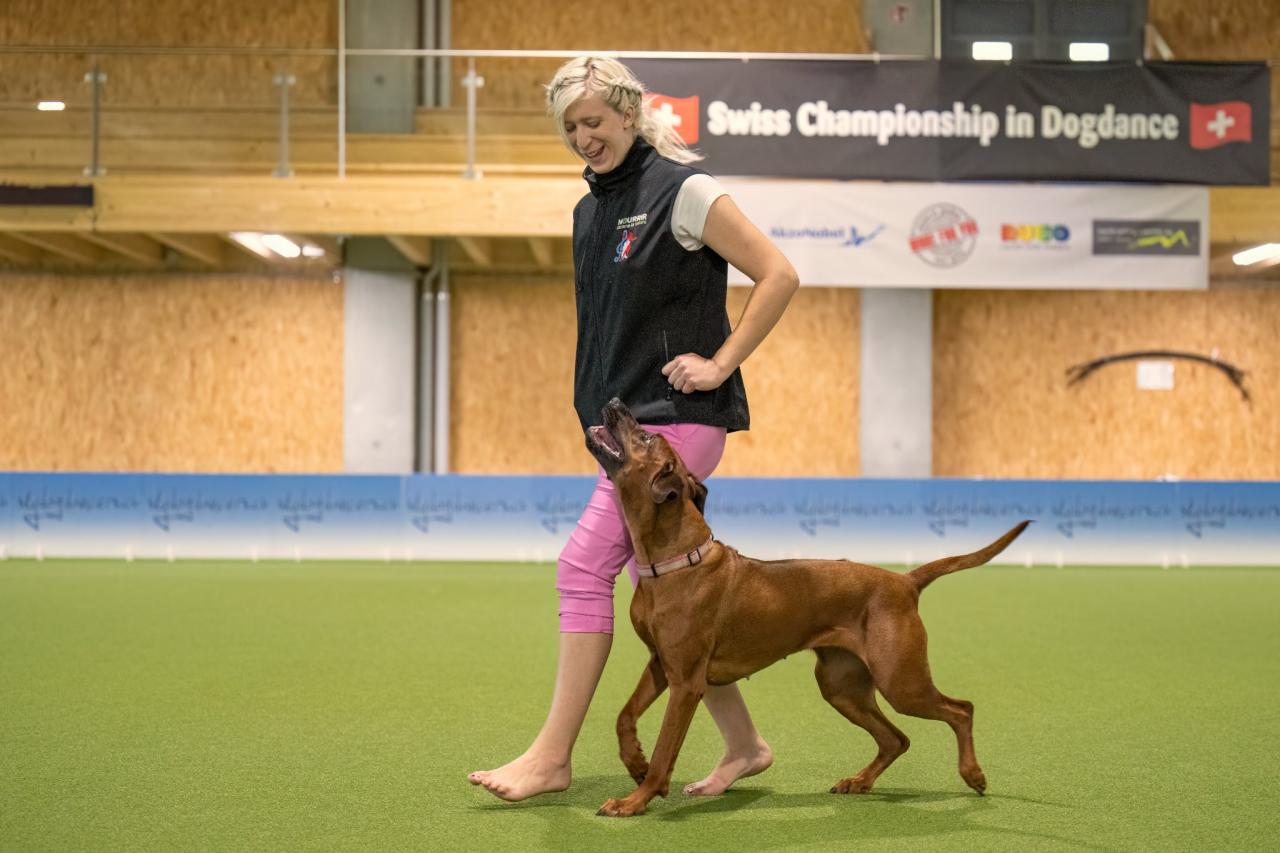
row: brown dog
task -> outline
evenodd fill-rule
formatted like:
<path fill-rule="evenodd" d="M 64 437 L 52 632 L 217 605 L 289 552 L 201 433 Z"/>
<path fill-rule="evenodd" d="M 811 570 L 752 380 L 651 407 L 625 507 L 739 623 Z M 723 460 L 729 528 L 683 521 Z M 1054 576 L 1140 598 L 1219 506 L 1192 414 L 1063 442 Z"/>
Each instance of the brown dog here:
<path fill-rule="evenodd" d="M 880 712 L 874 693 L 878 689 L 899 713 L 948 722 L 958 739 L 960 776 L 982 794 L 987 782 L 976 760 L 972 737 L 973 704 L 941 694 L 932 682 L 926 654 L 926 632 L 917 610 L 920 591 L 937 577 L 988 562 L 1018 536 L 1029 522 L 1023 521 L 995 542 L 972 554 L 942 559 L 902 574 L 847 561 L 789 560 L 766 562 L 748 558 L 712 538 L 702 513 L 706 492 L 663 438 L 645 431 L 617 398 L 604 408 L 604 424 L 587 430 L 587 445 L 616 487 L 642 576 L 630 608 L 632 624 L 653 655 L 616 723 L 622 760 L 639 786 L 625 798 L 607 800 L 598 813 L 609 816 L 642 815 L 653 796 L 666 796 L 674 763 L 706 685 L 725 685 L 752 674 L 799 650 L 812 649 L 817 653 L 816 677 L 823 697 L 846 718 L 870 732 L 879 753 L 863 771 L 835 783 L 832 793 L 866 793 L 884 770 L 909 747 L 909 739 Z M 637 737 L 636 720 L 669 685 L 671 693 L 651 763 L 647 762 Z"/>

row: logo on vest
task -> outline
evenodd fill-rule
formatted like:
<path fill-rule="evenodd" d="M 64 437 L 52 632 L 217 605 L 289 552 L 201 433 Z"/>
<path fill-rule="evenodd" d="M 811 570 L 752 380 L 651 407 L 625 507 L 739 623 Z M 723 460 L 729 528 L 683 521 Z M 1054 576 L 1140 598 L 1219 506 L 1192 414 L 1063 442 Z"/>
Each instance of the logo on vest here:
<path fill-rule="evenodd" d="M 638 236 L 636 229 L 628 229 L 623 232 L 623 236 L 616 248 L 616 253 L 613 259 L 614 263 L 620 263 L 627 260 L 630 256 L 635 242 Z"/>
<path fill-rule="evenodd" d="M 635 243 L 638 238 L 638 230 L 647 223 L 647 212 L 621 218 L 617 222 L 616 230 L 622 231 L 621 239 L 616 248 L 614 263 L 620 263 L 627 260 L 631 255 Z"/>

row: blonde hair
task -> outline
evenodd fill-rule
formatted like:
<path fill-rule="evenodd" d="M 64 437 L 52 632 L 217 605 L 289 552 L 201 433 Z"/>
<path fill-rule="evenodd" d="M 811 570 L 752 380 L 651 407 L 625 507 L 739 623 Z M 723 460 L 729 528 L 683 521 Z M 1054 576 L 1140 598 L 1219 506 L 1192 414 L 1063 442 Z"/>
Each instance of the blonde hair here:
<path fill-rule="evenodd" d="M 553 119 L 562 140 L 569 149 L 577 153 L 564 127 L 564 116 L 571 104 L 584 97 L 597 95 L 610 107 L 621 114 L 631 107 L 635 110 L 637 132 L 664 157 L 680 163 L 692 163 L 703 159 L 702 155 L 690 149 L 680 137 L 674 127 L 652 108 L 643 85 L 625 65 L 613 58 L 590 56 L 583 56 L 568 61 L 559 68 L 546 88 L 547 113 Z"/>

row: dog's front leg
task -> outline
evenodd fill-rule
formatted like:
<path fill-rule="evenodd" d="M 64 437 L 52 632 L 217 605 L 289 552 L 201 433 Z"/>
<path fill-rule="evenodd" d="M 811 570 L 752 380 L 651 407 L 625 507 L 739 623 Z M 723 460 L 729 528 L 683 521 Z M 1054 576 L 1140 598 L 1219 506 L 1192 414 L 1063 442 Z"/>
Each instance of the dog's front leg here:
<path fill-rule="evenodd" d="M 655 796 L 666 796 L 675 761 L 697 707 L 705 691 L 705 680 L 701 679 L 692 683 L 672 684 L 668 705 L 654 751 L 653 758 L 643 782 L 626 798 L 607 800 L 596 814 L 623 817 L 644 814 L 648 802 Z"/>
<path fill-rule="evenodd" d="M 637 784 L 643 782 L 650 769 L 638 738 L 636 722 L 667 687 L 667 677 L 655 654 L 646 666 L 634 692 L 618 716 L 616 728 L 619 742 L 620 756 L 628 771 Z"/>

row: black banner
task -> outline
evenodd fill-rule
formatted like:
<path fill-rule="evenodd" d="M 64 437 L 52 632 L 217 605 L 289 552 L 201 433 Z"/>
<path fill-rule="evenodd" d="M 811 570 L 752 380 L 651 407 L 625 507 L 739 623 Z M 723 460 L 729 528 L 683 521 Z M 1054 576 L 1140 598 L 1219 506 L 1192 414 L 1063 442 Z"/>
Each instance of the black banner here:
<path fill-rule="evenodd" d="M 94 187 L 90 185 L 68 185 L 40 186 L 0 183 L 0 206 L 69 206 L 90 207 L 94 206 Z"/>
<path fill-rule="evenodd" d="M 682 136 L 707 157 L 701 165 L 716 174 L 848 179 L 936 181 L 985 180 L 1055 180 L 1177 182 L 1216 185 L 1266 185 L 1270 177 L 1270 73 L 1265 63 L 1032 63 L 999 64 L 923 61 L 865 62 L 788 60 L 631 60 L 627 64 L 656 96 L 654 105 L 670 114 Z"/>

